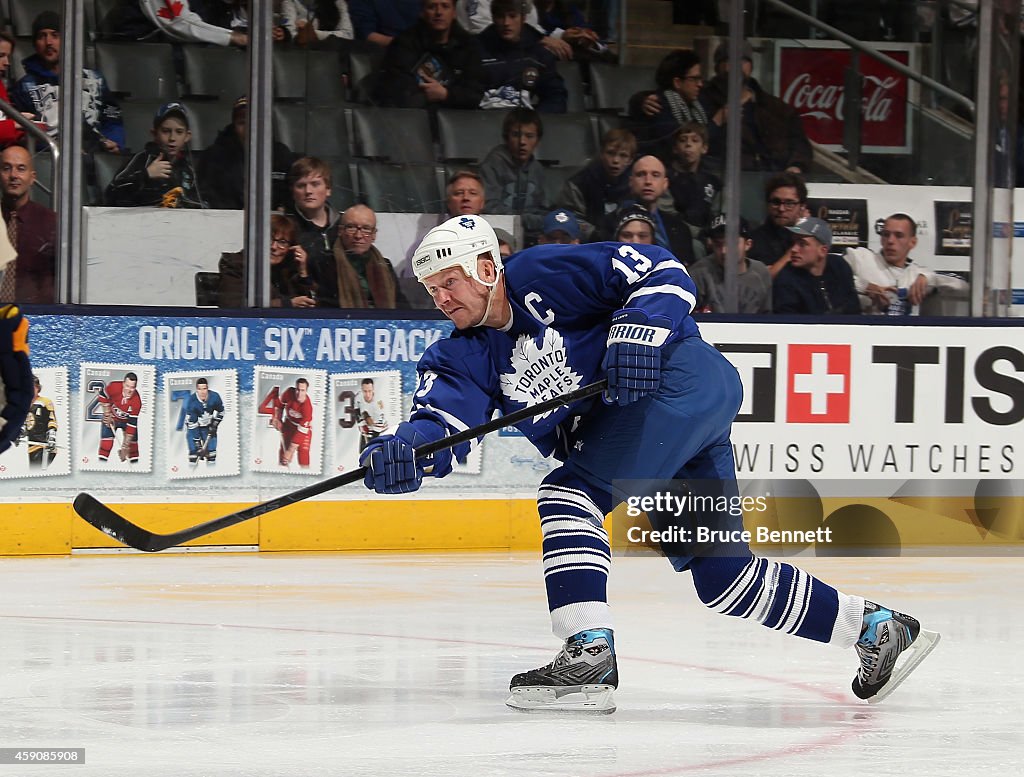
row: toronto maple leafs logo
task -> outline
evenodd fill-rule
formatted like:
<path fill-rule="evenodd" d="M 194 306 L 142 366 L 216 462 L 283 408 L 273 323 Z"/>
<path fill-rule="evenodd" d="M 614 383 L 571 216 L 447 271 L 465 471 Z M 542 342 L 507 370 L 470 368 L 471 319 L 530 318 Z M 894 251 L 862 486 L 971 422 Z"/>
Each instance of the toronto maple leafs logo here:
<path fill-rule="evenodd" d="M 466 229 L 472 230 L 476 227 L 475 220 L 469 217 L 463 217 L 459 222 L 459 226 L 460 226 Z"/>
<path fill-rule="evenodd" d="M 568 364 L 567 351 L 562 335 L 554 328 L 547 328 L 540 340 L 525 334 L 520 335 L 509 357 L 511 371 L 500 375 L 501 392 L 510 400 L 525 405 L 535 404 L 560 395 L 574 391 L 582 385 L 582 376 Z M 534 422 L 541 420 L 555 411 L 550 410 L 534 417 Z"/>

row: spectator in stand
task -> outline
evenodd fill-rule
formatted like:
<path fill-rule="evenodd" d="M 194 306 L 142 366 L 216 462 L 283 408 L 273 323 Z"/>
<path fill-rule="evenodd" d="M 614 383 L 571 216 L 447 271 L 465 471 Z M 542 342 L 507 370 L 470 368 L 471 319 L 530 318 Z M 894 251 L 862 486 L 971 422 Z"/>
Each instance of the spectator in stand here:
<path fill-rule="evenodd" d="M 416 22 L 422 10 L 422 0 L 349 0 L 349 10 L 355 33 L 356 40 L 370 43 L 383 48 L 387 47 L 396 36 L 412 27 Z"/>
<path fill-rule="evenodd" d="M 577 4 L 563 0 L 534 0 L 534 11 L 538 14 L 540 26 L 547 37 L 567 43 L 571 47 L 570 58 L 582 61 L 597 61 L 617 62 L 617 57 L 601 42 L 598 34 L 591 26 Z M 545 44 L 557 56 L 564 59 L 558 51 Z M 529 16 L 526 23 L 530 24 Z"/>
<path fill-rule="evenodd" d="M 505 231 L 500 229 L 495 229 L 495 233 L 501 258 L 504 259 L 510 256 L 514 253 L 514 239 L 512 235 Z"/>
<path fill-rule="evenodd" d="M 768 266 L 774 279 L 779 272 L 790 260 L 790 250 L 795 238 L 789 228 L 808 215 L 807 206 L 807 187 L 802 177 L 792 173 L 781 173 L 770 178 L 765 185 L 767 213 L 764 223 L 755 229 L 751 235 L 752 244 L 747 256 Z"/>
<path fill-rule="evenodd" d="M 316 307 L 316 289 L 309 272 L 306 251 L 297 243 L 298 229 L 293 219 L 279 214 L 272 214 L 270 218 L 271 244 L 269 261 L 270 279 L 271 307 L 307 308 Z M 245 306 L 246 291 L 245 268 L 245 252 L 223 253 L 219 263 L 219 275 L 218 306 L 223 307 L 240 308 Z"/>
<path fill-rule="evenodd" d="M 12 34 L 6 30 L 0 30 L 0 84 L 6 94 L 13 86 L 13 81 L 11 80 L 13 59 L 13 54 L 15 46 L 15 40 Z"/>
<path fill-rule="evenodd" d="M 692 264 L 697 259 L 690 227 L 678 214 L 659 209 L 659 201 L 667 192 L 669 183 L 664 164 L 656 156 L 648 155 L 636 160 L 630 172 L 630 198 L 621 205 L 639 205 L 647 212 L 655 226 L 654 235 L 654 243 L 667 249 L 686 265 Z M 603 234 L 610 235 L 615 234 L 616 230 L 615 223 L 607 223 Z"/>
<path fill-rule="evenodd" d="M 15 42 L 13 37 L 6 30 L 0 30 L 0 99 L 10 103 L 9 89 L 12 85 L 10 78 L 12 58 Z M 10 118 L 0 115 L 0 149 L 20 140 L 25 132 Z"/>
<path fill-rule="evenodd" d="M 530 245 L 540 233 L 548 209 L 545 202 L 545 176 L 543 167 L 534 153 L 543 135 L 543 124 L 539 114 L 530 108 L 517 108 L 508 112 L 504 120 L 502 131 L 504 143 L 496 146 L 487 154 L 480 167 L 486 195 L 484 212 L 492 214 L 519 214 Z"/>
<path fill-rule="evenodd" d="M 347 209 L 341 216 L 337 242 L 334 247 L 338 275 L 337 303 L 340 308 L 371 308 L 384 309 L 407 308 L 408 304 L 400 287 L 393 266 L 374 245 L 377 230 L 375 211 L 364 205 L 356 205 Z"/>
<path fill-rule="evenodd" d="M 328 201 L 331 194 L 332 178 L 330 167 L 321 159 L 307 156 L 297 160 L 291 165 L 288 181 L 292 196 L 292 214 L 298 226 L 298 236 L 296 242 L 306 251 L 309 274 L 317 291 L 317 304 L 321 307 L 338 307 L 338 271 L 333 247 L 338 238 L 340 214 Z"/>
<path fill-rule="evenodd" d="M 493 18 L 490 0 L 456 0 L 457 19 L 460 25 L 474 36 L 478 35 L 485 29 L 493 23 Z M 523 2 L 525 23 L 542 35 L 541 42 L 557 59 L 567 60 L 572 58 L 573 50 L 569 43 L 558 37 L 550 36 L 540 23 L 536 6 L 533 2 Z"/>
<path fill-rule="evenodd" d="M 16 263 L 9 263 L 7 273 L 14 272 L 13 276 L 4 278 L 5 290 L 13 281 L 14 289 L 12 298 L 21 303 L 51 304 L 55 302 L 54 292 L 57 218 L 54 211 L 31 200 L 31 189 L 37 178 L 31 154 L 22 146 L 12 145 L 0 152 L 0 188 L 2 192 L 2 212 L 8 237 L 17 253 Z"/>
<path fill-rule="evenodd" d="M 749 43 L 743 43 L 742 69 L 741 164 L 743 170 L 766 171 L 785 171 L 804 174 L 811 168 L 812 149 L 797 111 L 779 98 L 766 92 L 751 75 L 753 51 Z M 728 41 L 717 46 L 714 56 L 716 74 L 705 86 L 701 94 L 701 100 L 709 117 L 710 155 L 717 159 L 725 159 L 725 139 L 728 116 L 727 101 L 729 63 L 728 58 Z"/>
<path fill-rule="evenodd" d="M 388 47 L 376 81 L 374 95 L 377 102 L 383 105 L 402 107 L 478 108 L 483 94 L 483 73 L 479 50 L 471 35 L 461 28 L 455 20 L 454 0 L 422 0 L 422 15 L 414 26 L 398 35 Z"/>
<path fill-rule="evenodd" d="M 614 226 L 610 238 L 619 242 L 652 245 L 654 241 L 654 234 L 657 227 L 654 220 L 646 209 L 638 205 L 630 205 L 620 208 L 614 215 L 613 222 Z"/>
<path fill-rule="evenodd" d="M 35 18 L 32 25 L 32 36 L 35 53 L 23 60 L 25 74 L 17 83 L 11 98 L 13 106 L 44 126 L 52 137 L 57 138 L 60 111 L 59 100 L 59 73 L 62 42 L 60 16 L 53 11 L 44 11 Z M 120 108 L 114 100 L 102 74 L 97 70 L 83 69 L 82 79 L 83 93 L 83 150 L 87 153 L 98 151 L 119 152 L 125 145 L 124 130 Z"/>
<path fill-rule="evenodd" d="M 120 207 L 147 206 L 170 208 L 200 208 L 207 207 L 201 195 L 189 145 L 191 138 L 189 112 L 181 102 L 170 102 L 161 106 L 155 114 L 152 131 L 153 141 L 146 144 L 144 150 L 134 155 L 128 163 L 107 186 L 106 197 L 107 204 Z"/>
<path fill-rule="evenodd" d="M 851 269 L 863 312 L 869 314 L 918 315 L 922 301 L 941 286 L 964 291 L 968 285 L 960 279 L 939 274 L 914 262 L 909 253 L 917 246 L 917 224 L 911 216 L 903 213 L 896 213 L 885 219 L 879 232 L 881 239 L 881 254 L 862 247 L 847 248 L 845 258 Z"/>
<path fill-rule="evenodd" d="M 115 8 L 105 23 L 120 36 L 135 39 L 149 39 L 157 29 L 172 41 L 206 43 L 223 46 L 247 47 L 248 37 L 245 29 L 232 29 L 230 25 L 212 23 L 190 8 L 189 0 L 122 0 L 121 6 Z M 205 5 L 200 2 L 197 7 Z"/>
<path fill-rule="evenodd" d="M 493 23 L 480 33 L 478 39 L 483 66 L 485 91 L 479 107 L 486 109 L 501 109 L 533 106 L 541 113 L 564 113 L 567 109 L 568 92 L 563 79 L 557 70 L 555 56 L 542 45 L 540 33 L 524 24 L 524 2 L 520 0 L 491 0 Z"/>
<path fill-rule="evenodd" d="M 483 213 L 485 202 L 485 188 L 483 180 L 479 174 L 468 170 L 458 170 L 451 175 L 446 186 L 446 212 L 440 215 L 437 225 L 457 215 L 478 215 Z"/>
<path fill-rule="evenodd" d="M 703 81 L 701 58 L 694 51 L 687 49 L 678 49 L 665 56 L 659 64 L 655 72 L 656 91 L 645 90 L 634 94 L 629 100 L 629 115 L 642 146 L 650 153 L 656 153 L 666 160 L 672 157 L 671 145 L 674 134 L 683 123 L 694 122 L 705 125 L 709 123 L 708 115 L 699 98 Z"/>
<path fill-rule="evenodd" d="M 831 229 L 824 220 L 807 216 L 788 229 L 796 235 L 791 251 L 791 260 L 774 278 L 772 291 L 774 312 L 779 314 L 846 315 L 860 315 L 861 308 L 850 267 L 841 256 L 829 253 L 832 241 Z"/>
<path fill-rule="evenodd" d="M 354 30 L 346 0 L 284 0 L 281 4 L 281 25 L 287 32 L 291 40 L 298 46 L 321 49 L 344 48 L 354 37 Z"/>
<path fill-rule="evenodd" d="M 248 111 L 247 96 L 236 99 L 232 109 L 231 123 L 222 128 L 213 142 L 203 153 L 198 164 L 198 175 L 206 201 L 211 208 L 242 210 L 245 206 L 245 187 Z M 274 210 L 286 209 L 291 200 L 287 176 L 295 155 L 285 144 L 275 140 L 272 145 L 271 204 Z"/>
<path fill-rule="evenodd" d="M 580 228 L 576 218 L 570 210 L 564 209 L 559 209 L 550 212 L 545 216 L 541 235 L 538 240 L 538 244 L 580 244 Z"/>
<path fill-rule="evenodd" d="M 713 213 L 719 210 L 722 187 L 721 179 L 709 170 L 705 159 L 708 149 L 706 125 L 696 122 L 686 122 L 676 130 L 673 136 L 671 164 L 668 169 L 669 179 L 669 188 L 676 210 L 698 234 L 709 227 Z"/>
<path fill-rule="evenodd" d="M 697 262 L 688 271 L 697 287 L 698 295 L 695 309 L 699 312 L 728 312 L 725 299 L 726 235 L 726 220 L 724 215 L 717 215 L 711 223 L 708 232 L 708 243 L 712 253 Z M 741 218 L 737 246 L 737 312 L 744 314 L 766 314 L 772 312 L 772 278 L 766 267 L 762 263 L 749 261 L 746 255 L 751 244 L 750 235 L 750 226 L 746 220 Z"/>
<path fill-rule="evenodd" d="M 627 129 L 618 128 L 607 131 L 602 141 L 600 154 L 566 181 L 559 195 L 557 205 L 573 212 L 577 218 L 583 239 L 588 242 L 596 237 L 595 233 L 605 224 L 610 214 L 616 210 L 619 203 L 630 197 L 629 180 L 629 168 L 636 154 L 637 142 L 632 132 Z"/>

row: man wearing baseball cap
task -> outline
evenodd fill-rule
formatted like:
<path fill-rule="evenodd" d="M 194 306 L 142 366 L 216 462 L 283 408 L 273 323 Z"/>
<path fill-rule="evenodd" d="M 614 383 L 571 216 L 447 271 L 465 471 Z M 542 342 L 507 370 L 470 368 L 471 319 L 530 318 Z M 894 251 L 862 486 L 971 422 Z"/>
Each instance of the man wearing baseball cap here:
<path fill-rule="evenodd" d="M 832 242 L 831 229 L 825 221 L 814 217 L 805 217 L 789 228 L 796 240 L 790 250 L 790 261 L 776 276 L 773 287 L 773 308 L 775 313 L 824 315 L 839 314 L 858 315 L 861 310 L 850 267 L 841 256 L 828 253 Z"/>
<path fill-rule="evenodd" d="M 713 219 L 707 232 L 708 245 L 711 253 L 689 268 L 689 272 L 698 290 L 696 309 L 701 312 L 733 312 L 726 306 L 725 289 L 725 275 L 727 255 L 726 236 L 727 222 L 723 213 Z M 751 229 L 746 219 L 740 218 L 737 246 L 737 312 L 744 314 L 766 314 L 772 312 L 772 278 L 765 264 L 747 259 L 747 252 L 751 245 L 750 235 Z"/>
<path fill-rule="evenodd" d="M 544 218 L 542 232 L 538 240 L 539 244 L 580 244 L 580 230 L 578 222 L 575 216 L 571 211 L 564 209 L 560 209 L 549 212 Z"/>

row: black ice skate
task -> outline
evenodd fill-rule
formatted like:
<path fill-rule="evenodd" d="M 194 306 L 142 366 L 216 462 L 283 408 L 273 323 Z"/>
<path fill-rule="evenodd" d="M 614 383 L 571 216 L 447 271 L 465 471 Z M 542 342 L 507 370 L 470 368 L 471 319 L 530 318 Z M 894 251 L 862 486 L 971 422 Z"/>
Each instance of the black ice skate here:
<path fill-rule="evenodd" d="M 866 601 L 861 635 L 855 646 L 861 665 L 851 687 L 855 695 L 872 703 L 877 703 L 889 695 L 917 666 L 934 648 L 940 640 L 940 634 L 921 629 L 919 622 L 912 617 Z"/>
<path fill-rule="evenodd" d="M 612 629 L 590 629 L 570 637 L 554 660 L 546 666 L 513 676 L 510 686 L 511 694 L 506 701 L 508 706 L 523 710 L 579 711 L 609 713 L 615 710 L 613 691 L 617 687 L 618 679 Z"/>

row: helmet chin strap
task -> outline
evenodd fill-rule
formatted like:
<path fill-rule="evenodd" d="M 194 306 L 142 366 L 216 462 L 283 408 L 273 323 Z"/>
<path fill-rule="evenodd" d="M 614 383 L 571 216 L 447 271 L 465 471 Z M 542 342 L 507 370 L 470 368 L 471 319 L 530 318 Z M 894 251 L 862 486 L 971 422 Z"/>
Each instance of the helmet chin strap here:
<path fill-rule="evenodd" d="M 488 317 L 492 307 L 495 295 L 503 270 L 496 270 L 496 277 L 493 282 L 489 283 L 481 279 L 476 271 L 469 276 L 483 285 L 487 286 L 489 290 L 486 307 L 480 320 L 473 326 L 482 326 Z"/>

